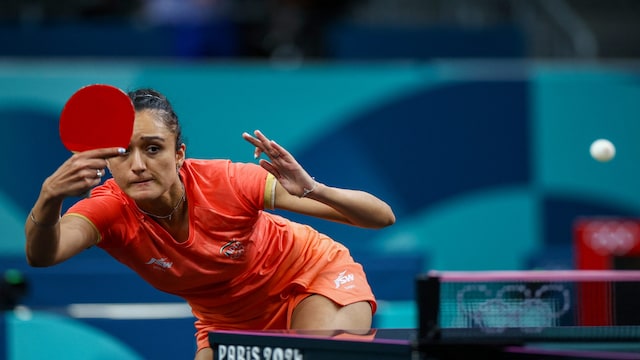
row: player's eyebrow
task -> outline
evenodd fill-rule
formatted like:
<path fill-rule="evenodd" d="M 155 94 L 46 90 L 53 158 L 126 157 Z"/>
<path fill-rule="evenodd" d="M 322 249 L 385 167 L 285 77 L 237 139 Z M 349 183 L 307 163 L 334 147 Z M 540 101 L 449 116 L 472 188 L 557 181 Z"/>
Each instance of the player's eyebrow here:
<path fill-rule="evenodd" d="M 151 141 L 159 141 L 164 142 L 167 140 L 163 137 L 158 135 L 149 135 L 145 136 L 141 136 L 140 139 L 140 140 Z"/>

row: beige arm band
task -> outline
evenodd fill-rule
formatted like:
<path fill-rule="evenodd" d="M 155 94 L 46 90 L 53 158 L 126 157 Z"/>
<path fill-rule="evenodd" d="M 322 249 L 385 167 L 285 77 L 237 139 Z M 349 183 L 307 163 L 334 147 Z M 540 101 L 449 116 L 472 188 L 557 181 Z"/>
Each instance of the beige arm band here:
<path fill-rule="evenodd" d="M 266 180 L 264 196 L 264 207 L 271 210 L 275 209 L 275 192 L 277 181 L 273 174 L 268 173 Z"/>

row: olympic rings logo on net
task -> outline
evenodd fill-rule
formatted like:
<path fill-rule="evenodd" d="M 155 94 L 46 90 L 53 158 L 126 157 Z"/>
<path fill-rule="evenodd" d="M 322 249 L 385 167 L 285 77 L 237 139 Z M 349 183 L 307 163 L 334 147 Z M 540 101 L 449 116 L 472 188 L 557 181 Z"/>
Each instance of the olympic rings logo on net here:
<path fill-rule="evenodd" d="M 524 332 L 538 332 L 547 327 L 557 326 L 559 318 L 571 310 L 571 291 L 562 284 L 543 284 L 532 290 L 533 285 L 515 284 L 504 285 L 496 289 L 491 289 L 487 284 L 474 284 L 465 286 L 457 292 L 457 306 L 459 313 L 463 315 L 468 323 L 468 327 L 478 327 L 489 333 L 501 333 L 508 328 L 518 328 Z"/>

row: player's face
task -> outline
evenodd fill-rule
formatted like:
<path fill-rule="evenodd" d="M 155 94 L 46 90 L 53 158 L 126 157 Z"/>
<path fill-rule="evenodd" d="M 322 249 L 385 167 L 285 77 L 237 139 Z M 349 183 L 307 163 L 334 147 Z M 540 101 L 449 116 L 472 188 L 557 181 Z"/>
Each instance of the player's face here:
<path fill-rule="evenodd" d="M 176 151 L 176 135 L 168 129 L 159 118 L 159 112 L 152 110 L 143 110 L 136 113 L 132 138 L 126 155 L 109 160 L 109 168 L 115 181 L 121 189 L 140 204 L 147 202 L 151 205 L 153 201 L 160 198 L 172 203 L 174 195 L 181 196 L 182 189 L 177 172 L 184 159 L 184 144 Z"/>

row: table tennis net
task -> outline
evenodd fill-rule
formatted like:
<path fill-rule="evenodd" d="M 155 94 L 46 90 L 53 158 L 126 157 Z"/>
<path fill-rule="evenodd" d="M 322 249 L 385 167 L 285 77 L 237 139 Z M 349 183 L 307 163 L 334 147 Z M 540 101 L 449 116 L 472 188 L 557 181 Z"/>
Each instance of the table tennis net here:
<path fill-rule="evenodd" d="M 640 271 L 604 271 L 564 270 L 557 271 L 439 272 L 431 272 L 418 278 L 418 292 L 419 325 L 423 336 L 433 335 L 436 329 L 440 337 L 444 331 L 449 334 L 465 335 L 502 336 L 511 335 L 527 338 L 551 338 L 564 339 L 578 337 L 594 338 L 614 337 L 640 339 L 640 312 L 636 309 L 640 298 Z"/>

